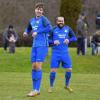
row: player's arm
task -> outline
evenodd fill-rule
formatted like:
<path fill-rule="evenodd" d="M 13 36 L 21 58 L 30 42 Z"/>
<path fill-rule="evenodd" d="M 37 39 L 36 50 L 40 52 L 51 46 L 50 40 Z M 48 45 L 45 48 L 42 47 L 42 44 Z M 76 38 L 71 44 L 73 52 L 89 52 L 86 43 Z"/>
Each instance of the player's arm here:
<path fill-rule="evenodd" d="M 70 44 L 68 43 L 73 42 L 77 40 L 75 35 L 72 29 L 70 28 L 69 27 L 69 32 L 68 36 L 64 41 L 65 44 Z"/>
<path fill-rule="evenodd" d="M 69 30 L 69 35 L 68 33 L 69 37 L 69 42 L 75 42 L 77 39 L 74 32 L 70 27 Z"/>
<path fill-rule="evenodd" d="M 27 35 L 31 32 L 32 28 L 32 27 L 30 23 L 30 21 L 29 23 L 23 34 L 24 37 L 29 36 Z"/>

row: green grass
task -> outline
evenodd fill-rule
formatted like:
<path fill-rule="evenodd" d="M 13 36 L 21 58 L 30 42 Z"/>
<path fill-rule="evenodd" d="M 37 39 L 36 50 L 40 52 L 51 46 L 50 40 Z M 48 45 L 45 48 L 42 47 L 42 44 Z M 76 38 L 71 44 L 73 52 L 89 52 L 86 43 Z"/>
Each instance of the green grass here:
<path fill-rule="evenodd" d="M 31 70 L 30 55 L 30 50 L 31 52 L 30 48 L 25 48 L 21 47 L 23 48 L 17 48 L 16 53 L 14 54 L 10 54 L 3 51 L 3 49 L 0 49 L 0 72 L 30 72 Z M 87 50 L 87 55 L 85 56 L 77 56 L 76 54 L 76 50 L 75 48 L 71 48 L 69 49 L 72 61 L 73 67 L 73 72 L 76 73 L 99 73 L 100 75 L 100 55 L 96 56 L 92 56 L 90 53 L 90 49 Z M 51 52 L 50 52 L 51 50 L 49 49 L 49 52 L 45 62 L 43 66 L 43 71 L 45 72 L 49 72 L 50 68 L 50 58 Z M 63 70 L 61 67 L 60 70 L 57 72 L 63 72 Z"/>
<path fill-rule="evenodd" d="M 45 62 L 43 66 L 43 78 L 41 88 L 41 95 L 37 97 L 33 98 L 30 98 L 26 97 L 26 95 L 31 89 L 31 64 L 29 59 L 30 57 L 30 48 L 26 48 L 22 47 L 23 48 L 17 48 L 15 54 L 11 54 L 4 52 L 2 48 L 0 48 L 0 100 L 34 100 L 32 99 L 39 100 L 100 100 L 100 55 L 95 56 L 91 56 L 90 51 L 90 49 L 88 49 L 87 54 L 86 56 L 77 56 L 76 54 L 76 50 L 75 48 L 71 48 L 69 49 L 72 60 L 73 66 L 73 72 L 71 80 L 71 86 L 74 90 L 74 93 L 71 94 L 67 92 L 69 91 L 64 90 L 64 71 L 61 67 L 58 71 L 57 76 L 55 83 L 54 93 L 50 94 L 47 91 L 49 87 L 49 70 L 50 70 L 49 66 L 50 54 L 51 56 L 50 49 L 48 55 Z"/>
<path fill-rule="evenodd" d="M 33 99 L 38 100 L 100 100 L 100 75 L 98 74 L 73 74 L 71 81 L 71 86 L 73 87 L 74 91 L 75 92 L 70 94 L 70 93 L 64 89 L 64 78 L 62 73 L 58 73 L 57 76 L 55 83 L 54 92 L 50 94 L 47 92 L 49 85 L 49 78 L 48 80 L 49 75 L 48 73 L 44 73 L 41 87 L 41 95 L 37 97 L 27 97 L 26 95 L 31 89 L 31 77 L 30 73 L 26 73 L 10 72 L 1 72 L 0 75 L 0 100 L 35 100 Z"/>

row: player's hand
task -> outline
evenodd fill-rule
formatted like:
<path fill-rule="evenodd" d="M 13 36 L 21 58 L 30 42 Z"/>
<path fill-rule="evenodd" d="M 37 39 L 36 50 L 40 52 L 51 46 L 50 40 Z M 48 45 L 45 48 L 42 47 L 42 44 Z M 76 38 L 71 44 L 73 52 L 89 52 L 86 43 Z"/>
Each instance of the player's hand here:
<path fill-rule="evenodd" d="M 55 40 L 54 43 L 55 45 L 59 45 L 61 43 L 57 40 Z"/>
<path fill-rule="evenodd" d="M 69 44 L 69 40 L 67 39 L 65 39 L 64 42 L 65 44 Z"/>
<path fill-rule="evenodd" d="M 27 37 L 28 35 L 25 31 L 23 34 L 23 37 Z"/>
<path fill-rule="evenodd" d="M 32 37 L 35 37 L 37 34 L 37 32 L 33 32 L 32 35 Z"/>

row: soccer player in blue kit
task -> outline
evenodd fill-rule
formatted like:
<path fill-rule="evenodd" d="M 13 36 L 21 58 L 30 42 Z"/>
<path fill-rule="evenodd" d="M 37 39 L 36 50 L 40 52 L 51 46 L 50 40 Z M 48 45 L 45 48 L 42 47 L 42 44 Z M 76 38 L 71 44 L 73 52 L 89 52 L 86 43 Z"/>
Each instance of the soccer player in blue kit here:
<path fill-rule="evenodd" d="M 56 75 L 56 72 L 59 67 L 60 63 L 61 63 L 63 68 L 65 68 L 65 89 L 66 89 L 70 92 L 74 91 L 69 87 L 70 78 L 71 78 L 72 69 L 72 65 L 70 57 L 68 51 L 68 45 L 69 43 L 77 40 L 75 35 L 71 28 L 68 26 L 64 25 L 64 17 L 57 17 L 56 22 L 57 25 L 53 28 L 52 35 L 53 44 L 55 44 L 52 47 L 51 61 L 50 66 L 51 70 L 50 71 L 50 89 L 47 91 L 51 93 L 52 92 L 53 92 L 54 83 Z"/>
<path fill-rule="evenodd" d="M 27 94 L 27 96 L 36 96 L 40 94 L 40 88 L 42 77 L 42 68 L 41 68 L 46 56 L 48 52 L 48 35 L 49 31 L 53 28 L 52 27 L 48 19 L 43 15 L 44 11 L 44 4 L 42 3 L 38 3 L 37 5 L 36 3 L 35 10 L 35 14 L 36 16 L 30 20 L 28 25 L 23 34 L 24 37 L 28 36 L 29 33 L 32 33 L 33 38 L 33 42 L 31 55 L 32 69 L 32 91 Z"/>

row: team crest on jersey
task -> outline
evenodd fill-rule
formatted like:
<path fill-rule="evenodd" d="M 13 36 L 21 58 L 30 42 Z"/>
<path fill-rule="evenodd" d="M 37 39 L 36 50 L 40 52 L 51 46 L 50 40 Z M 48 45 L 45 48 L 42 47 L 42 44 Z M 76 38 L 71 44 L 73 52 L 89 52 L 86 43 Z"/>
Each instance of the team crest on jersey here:
<path fill-rule="evenodd" d="M 36 21 L 37 24 L 39 24 L 39 21 Z"/>
<path fill-rule="evenodd" d="M 69 30 L 65 30 L 63 31 L 67 33 L 68 31 Z"/>

